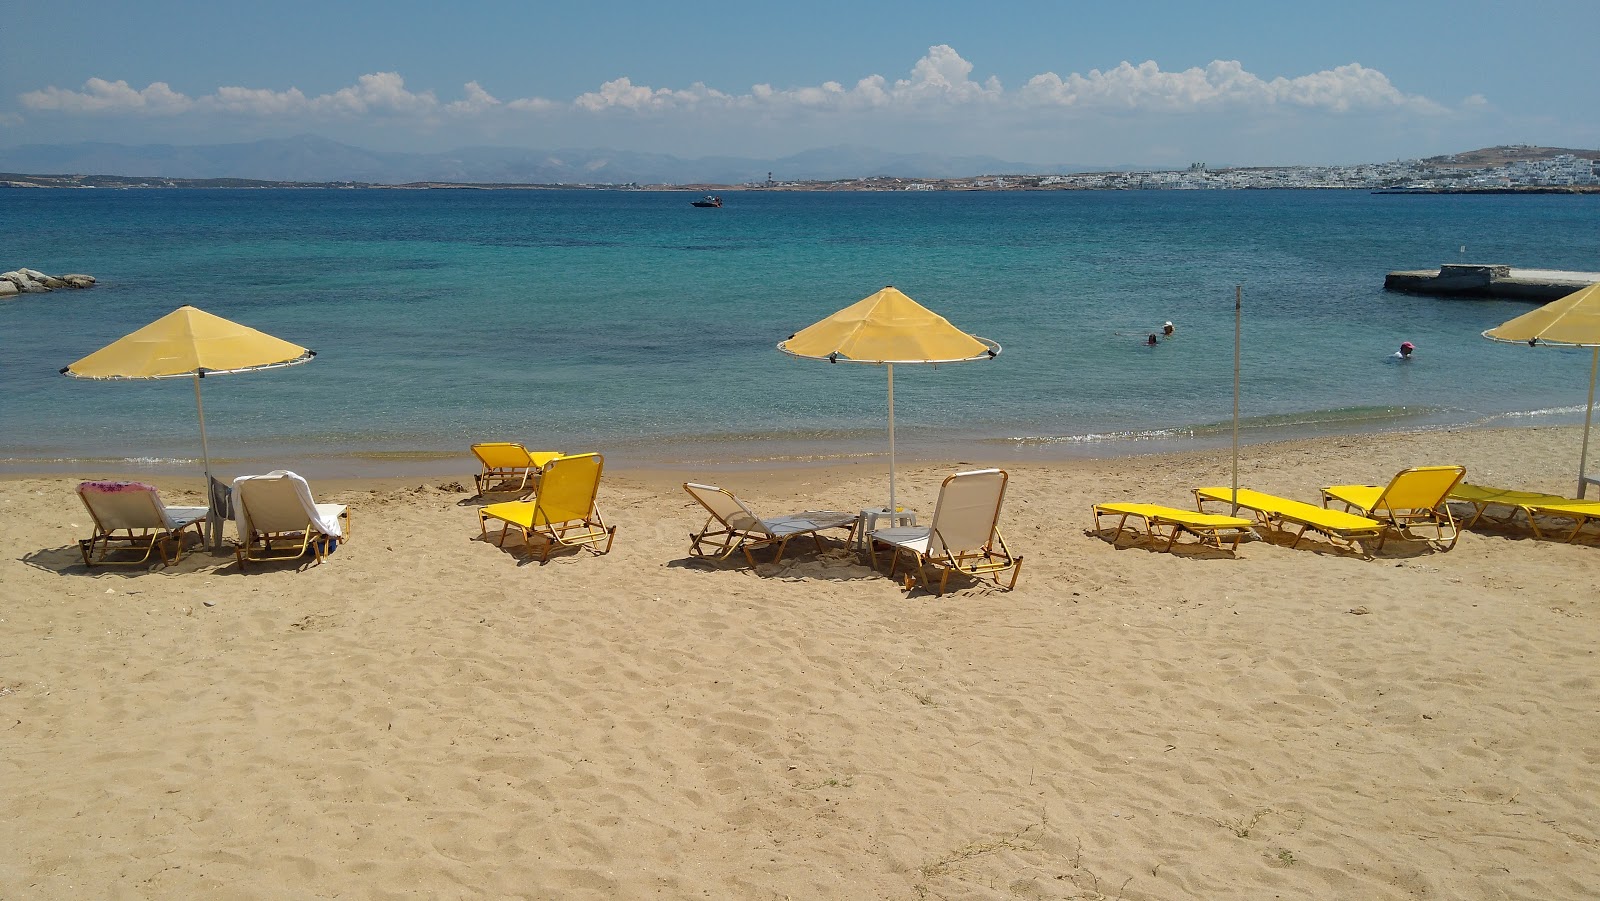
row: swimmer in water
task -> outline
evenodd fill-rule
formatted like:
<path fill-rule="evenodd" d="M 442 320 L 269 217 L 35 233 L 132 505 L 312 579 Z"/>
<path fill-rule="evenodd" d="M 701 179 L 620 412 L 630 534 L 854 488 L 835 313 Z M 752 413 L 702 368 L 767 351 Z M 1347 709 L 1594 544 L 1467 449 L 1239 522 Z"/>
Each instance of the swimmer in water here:
<path fill-rule="evenodd" d="M 1158 336 L 1154 333 L 1150 333 L 1146 342 L 1147 346 L 1156 346 L 1158 343 Z"/>
<path fill-rule="evenodd" d="M 1162 330 L 1162 334 L 1167 337 L 1171 337 L 1175 331 L 1174 323 L 1170 321 L 1166 321 L 1163 325 Z"/>
<path fill-rule="evenodd" d="M 1415 348 L 1412 342 L 1406 341 L 1401 344 L 1399 350 L 1391 356 L 1391 359 L 1399 361 L 1410 361 Z"/>

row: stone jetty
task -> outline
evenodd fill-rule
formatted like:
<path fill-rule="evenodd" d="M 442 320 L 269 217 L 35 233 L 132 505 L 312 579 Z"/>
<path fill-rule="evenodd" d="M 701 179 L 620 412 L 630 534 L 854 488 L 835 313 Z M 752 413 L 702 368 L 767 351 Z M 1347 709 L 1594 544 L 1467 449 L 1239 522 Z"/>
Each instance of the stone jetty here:
<path fill-rule="evenodd" d="M 1514 299 L 1546 302 L 1558 299 L 1600 281 L 1600 273 L 1518 268 L 1499 264 L 1446 264 L 1435 270 L 1392 271 L 1386 276 L 1384 286 L 1388 290 L 1419 294 L 1483 298 Z"/>
<path fill-rule="evenodd" d="M 96 278 L 82 274 L 72 274 L 53 276 L 28 268 L 21 268 L 16 270 L 0 273 L 0 298 L 11 297 L 26 293 L 41 293 L 63 288 L 86 288 L 96 284 Z"/>

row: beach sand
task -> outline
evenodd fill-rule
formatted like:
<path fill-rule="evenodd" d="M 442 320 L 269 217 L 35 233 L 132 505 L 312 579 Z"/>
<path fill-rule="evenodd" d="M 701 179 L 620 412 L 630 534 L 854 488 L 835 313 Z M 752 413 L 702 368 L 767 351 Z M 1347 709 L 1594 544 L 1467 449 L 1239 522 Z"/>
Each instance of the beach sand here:
<path fill-rule="evenodd" d="M 241 574 L 230 555 L 195 553 L 170 568 L 85 570 L 75 546 L 90 530 L 69 478 L 17 478 L 0 482 L 0 898 L 466 897 L 799 899 L 1038 898 L 1593 898 L 1600 879 L 1599 528 L 1570 544 L 1506 526 L 1470 530 L 1448 554 L 1393 539 L 1375 561 L 1329 547 L 1247 542 L 1236 559 L 1186 546 L 1174 555 L 1086 535 L 1092 502 L 1130 499 L 1189 507 L 1191 486 L 1228 483 L 1225 450 L 1009 467 L 1012 479 L 1002 528 L 1026 564 L 1013 593 L 960 580 L 947 596 L 905 592 L 834 541 L 823 555 L 801 542 L 779 564 L 710 566 L 687 558 L 687 536 L 704 518 L 677 484 L 686 478 L 725 484 L 765 515 L 881 503 L 886 481 L 878 461 L 828 469 L 607 472 L 600 503 L 619 531 L 611 554 L 561 553 L 544 566 L 479 539 L 472 479 L 312 483 L 319 499 L 352 505 L 354 535 L 321 566 L 259 565 Z M 1323 484 L 1381 481 L 1407 465 L 1462 462 L 1474 483 L 1572 493 L 1579 430 L 1532 428 L 1348 437 L 1246 447 L 1240 484 L 1315 502 Z M 904 468 L 901 500 L 929 515 L 941 478 L 975 460 Z M 197 502 L 191 479 L 157 479 L 169 503 Z"/>

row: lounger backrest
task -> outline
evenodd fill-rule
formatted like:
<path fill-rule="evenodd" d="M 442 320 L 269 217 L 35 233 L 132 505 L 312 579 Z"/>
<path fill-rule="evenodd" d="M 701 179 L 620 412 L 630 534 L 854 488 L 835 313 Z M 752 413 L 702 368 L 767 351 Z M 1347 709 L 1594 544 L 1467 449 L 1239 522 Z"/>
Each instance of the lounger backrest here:
<path fill-rule="evenodd" d="M 586 453 L 557 458 L 550 463 L 544 473 L 537 498 L 533 519 L 535 525 L 553 524 L 588 519 L 593 510 L 603 467 L 603 455 L 596 453 Z"/>
<path fill-rule="evenodd" d="M 487 469 L 500 469 L 526 467 L 533 465 L 532 457 L 522 444 L 510 442 L 486 442 L 472 445 L 472 452 Z"/>
<path fill-rule="evenodd" d="M 162 504 L 155 488 L 147 484 L 135 482 L 84 482 L 79 485 L 77 490 L 87 509 L 102 530 L 109 531 L 128 529 L 157 529 L 167 527 Z"/>
<path fill-rule="evenodd" d="M 985 548 L 989 545 L 996 529 L 1009 475 L 1004 470 L 988 469 L 958 473 L 947 478 L 942 485 L 931 525 L 929 554 L 957 553 Z"/>
<path fill-rule="evenodd" d="M 735 496 L 730 492 L 719 487 L 695 483 L 684 483 L 685 490 L 700 503 L 720 522 L 731 531 L 751 531 L 763 534 L 769 534 L 759 518 Z"/>
<path fill-rule="evenodd" d="M 1375 505 L 1375 509 L 1396 511 L 1405 510 L 1429 510 L 1439 506 L 1465 474 L 1465 468 L 1457 465 L 1418 467 L 1403 470 L 1393 478 Z"/>
<path fill-rule="evenodd" d="M 251 529 L 256 532 L 269 533 L 298 531 L 306 528 L 311 521 L 302 501 L 297 484 L 305 484 L 300 476 L 287 474 L 254 477 L 235 482 L 235 501 L 243 510 Z"/>

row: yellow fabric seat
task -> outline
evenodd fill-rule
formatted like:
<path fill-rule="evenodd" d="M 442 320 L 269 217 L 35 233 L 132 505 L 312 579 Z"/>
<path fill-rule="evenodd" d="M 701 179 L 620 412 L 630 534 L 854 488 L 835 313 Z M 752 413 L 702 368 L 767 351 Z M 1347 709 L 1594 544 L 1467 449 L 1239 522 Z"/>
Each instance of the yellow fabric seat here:
<path fill-rule="evenodd" d="M 1396 474 L 1386 486 L 1346 485 L 1329 486 L 1322 489 L 1324 508 L 1332 501 L 1339 501 L 1348 510 L 1378 520 L 1409 538 L 1414 537 L 1412 530 L 1419 525 L 1433 525 L 1435 532 L 1432 540 L 1449 550 L 1458 540 L 1459 530 L 1446 502 L 1449 495 L 1465 475 L 1465 467 L 1457 465 L 1410 467 Z"/>
<path fill-rule="evenodd" d="M 1238 543 L 1244 536 L 1254 536 L 1251 520 L 1231 516 L 1192 511 L 1162 505 L 1138 503 L 1105 503 L 1092 505 L 1096 533 L 1103 531 L 1101 516 L 1120 516 L 1115 533 L 1110 538 L 1114 546 L 1124 531 L 1137 531 L 1127 528 L 1128 518 L 1136 518 L 1144 523 L 1143 531 L 1147 537 L 1160 539 L 1165 529 L 1166 545 L 1162 550 L 1171 551 L 1179 534 L 1185 532 L 1220 550 L 1229 549 L 1236 557 Z M 1223 547 L 1223 541 L 1231 538 L 1231 549 Z"/>
<path fill-rule="evenodd" d="M 1289 523 L 1300 527 L 1290 548 L 1297 546 L 1308 529 L 1325 535 L 1332 541 L 1353 545 L 1359 540 L 1377 538 L 1373 551 L 1381 549 L 1385 532 L 1384 524 L 1376 520 L 1344 511 L 1335 510 L 1242 487 L 1238 492 L 1238 507 L 1254 512 L 1263 525 L 1286 531 L 1284 524 Z M 1197 509 L 1204 511 L 1206 502 L 1233 505 L 1233 490 L 1226 487 L 1202 487 L 1194 489 Z"/>
<path fill-rule="evenodd" d="M 487 522 L 492 519 L 502 521 L 499 545 L 503 547 L 508 530 L 514 526 L 521 530 L 525 546 L 535 534 L 545 540 L 540 553 L 540 563 L 545 562 L 551 550 L 557 547 L 583 547 L 598 555 L 609 552 L 617 527 L 606 525 L 595 501 L 603 468 L 603 456 L 595 452 L 557 457 L 545 466 L 537 496 L 532 501 L 511 501 L 487 505 L 479 510 L 482 537 L 487 538 Z M 597 548 L 603 541 L 604 549 Z"/>
<path fill-rule="evenodd" d="M 482 442 L 473 444 L 471 450 L 482 466 L 482 471 L 474 477 L 479 495 L 488 490 L 508 490 L 504 486 L 515 484 L 510 490 L 522 491 L 537 480 L 544 467 L 563 454 L 553 451 L 528 451 L 522 444 L 513 442 Z"/>
<path fill-rule="evenodd" d="M 1460 483 L 1450 492 L 1449 499 L 1470 504 L 1474 507 L 1474 516 L 1463 526 L 1469 528 L 1483 519 L 1489 506 L 1507 506 L 1512 511 L 1506 522 L 1513 521 L 1519 509 L 1525 515 L 1536 537 L 1544 537 L 1535 516 L 1544 515 L 1575 520 L 1576 526 L 1566 540 L 1573 542 L 1589 520 L 1600 520 L 1600 501 L 1573 499 L 1551 494 L 1496 488 Z"/>

